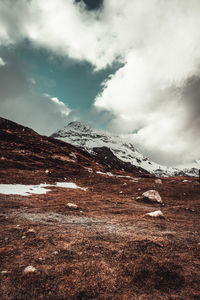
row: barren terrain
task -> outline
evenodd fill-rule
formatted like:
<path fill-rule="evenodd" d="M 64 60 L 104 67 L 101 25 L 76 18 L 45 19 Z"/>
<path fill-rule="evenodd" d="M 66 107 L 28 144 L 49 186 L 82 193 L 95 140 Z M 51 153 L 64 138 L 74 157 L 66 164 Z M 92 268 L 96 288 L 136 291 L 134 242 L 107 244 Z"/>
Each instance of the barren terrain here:
<path fill-rule="evenodd" d="M 42 137 L 32 132 L 24 133 L 20 127 L 11 128 L 3 122 L 0 133 L 1 142 L 0 183 L 4 184 L 9 183 L 37 184 L 41 183 L 72 182 L 88 190 L 73 189 L 49 186 L 51 191 L 45 194 L 25 196 L 0 194 L 0 299 L 7 299 L 195 299 L 200 299 L 200 226 L 199 222 L 200 210 L 200 185 L 196 178 L 162 178 L 162 184 L 156 183 L 154 178 L 138 171 L 128 173 L 114 169 L 109 170 L 109 166 L 96 164 L 95 158 L 74 147 L 53 139 Z M 157 190 L 165 204 L 149 203 L 137 198 L 150 189 Z M 160 210 L 164 213 L 164 218 L 147 217 L 145 213 Z M 67 203 L 77 204 L 77 208 L 68 208 Z M 76 158 L 71 154 L 75 152 Z M 66 160 L 71 157 L 72 161 Z"/>

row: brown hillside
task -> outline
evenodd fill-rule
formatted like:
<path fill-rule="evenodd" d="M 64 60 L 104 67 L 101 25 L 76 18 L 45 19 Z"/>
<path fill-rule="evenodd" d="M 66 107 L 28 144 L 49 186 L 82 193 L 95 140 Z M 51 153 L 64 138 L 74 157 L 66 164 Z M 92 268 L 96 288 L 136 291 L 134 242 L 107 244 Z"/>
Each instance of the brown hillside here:
<path fill-rule="evenodd" d="M 163 178 L 161 184 L 156 183 L 153 177 L 145 178 L 146 174 L 137 171 L 130 173 L 122 172 L 106 165 L 98 164 L 94 157 L 77 148 L 52 138 L 42 136 L 29 129 L 1 118 L 0 123 L 0 183 L 18 183 L 31 184 L 63 182 L 73 182 L 88 190 L 49 187 L 51 191 L 46 194 L 25 196 L 0 194 L 0 299 L 146 299 L 200 299 L 200 222 L 200 186 L 196 178 Z M 157 190 L 161 196 L 164 204 L 150 203 L 142 200 L 142 193 L 151 189 Z M 164 213 L 164 218 L 152 218 L 145 214 L 159 209 Z M 77 208 L 71 208 L 66 205 L 70 202 L 77 205 Z M 105 172 L 112 172 L 113 176 Z"/>

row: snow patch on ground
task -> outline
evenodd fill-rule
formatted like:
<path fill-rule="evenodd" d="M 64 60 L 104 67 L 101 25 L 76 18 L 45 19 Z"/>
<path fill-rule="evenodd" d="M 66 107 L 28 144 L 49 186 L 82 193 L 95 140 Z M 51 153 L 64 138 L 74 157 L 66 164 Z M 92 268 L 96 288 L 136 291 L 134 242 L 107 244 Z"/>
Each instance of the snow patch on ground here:
<path fill-rule="evenodd" d="M 100 171 L 96 171 L 97 175 L 98 174 L 114 177 L 112 176 L 116 176 L 114 175 L 113 174 L 109 172 L 105 173 Z"/>
<path fill-rule="evenodd" d="M 75 184 L 76 183 L 68 182 L 60 182 L 56 183 L 57 188 L 58 187 L 67 188 L 76 189 L 80 189 L 85 191 L 88 189 L 86 188 L 80 187 Z"/>
<path fill-rule="evenodd" d="M 134 178 L 130 176 L 119 175 L 113 174 L 109 172 L 105 173 L 100 171 L 96 171 L 97 174 L 104 175 L 112 177 L 125 178 L 129 178 L 134 180 Z"/>
<path fill-rule="evenodd" d="M 23 196 L 28 196 L 32 194 L 46 194 L 51 189 L 46 189 L 46 186 L 48 186 L 44 184 L 36 185 L 31 185 L 13 184 L 0 184 L 0 194 L 15 195 L 15 194 Z"/>
<path fill-rule="evenodd" d="M 57 185 L 44 184 L 36 185 L 32 185 L 12 184 L 0 184 L 0 194 L 13 195 L 29 196 L 33 194 L 45 194 L 50 191 L 49 187 L 58 187 L 65 188 L 80 189 L 85 191 L 88 189 L 86 188 L 80 187 L 75 184 L 76 183 L 68 182 L 59 182 L 55 184 Z"/>

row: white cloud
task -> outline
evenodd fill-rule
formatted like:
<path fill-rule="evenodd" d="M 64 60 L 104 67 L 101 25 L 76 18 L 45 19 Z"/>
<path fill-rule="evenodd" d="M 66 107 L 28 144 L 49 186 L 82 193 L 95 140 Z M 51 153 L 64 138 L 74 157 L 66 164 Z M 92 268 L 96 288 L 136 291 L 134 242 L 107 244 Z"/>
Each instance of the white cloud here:
<path fill-rule="evenodd" d="M 125 64 L 117 72 L 104 83 L 103 92 L 95 99 L 95 107 L 101 110 L 107 110 L 116 116 L 107 128 L 123 132 L 134 132 L 134 140 L 143 150 L 157 161 L 173 164 L 192 159 L 200 156 L 199 137 L 198 131 L 199 125 L 199 101 L 184 92 L 184 86 L 188 84 L 188 78 L 199 75 L 200 56 L 199 52 L 200 36 L 200 0 L 194 0 L 149 0 L 145 1 L 137 0 L 105 0 L 103 9 L 99 11 L 86 11 L 83 4 L 76 4 L 71 0 L 36 0 L 32 1 L 20 0 L 14 1 L 8 0 L 0 3 L 0 44 L 16 43 L 25 38 L 29 39 L 35 46 L 44 47 L 64 57 L 65 55 L 80 60 L 86 60 L 93 64 L 96 69 L 104 68 L 118 59 Z M 60 100 L 52 99 L 61 109 Z"/>
<path fill-rule="evenodd" d="M 194 1 L 148 1 L 147 7 L 142 1 L 132 1 L 132 5 L 121 6 L 121 14 L 125 23 L 130 25 L 121 30 L 119 27 L 117 33 L 121 32 L 122 37 L 118 35 L 118 44 L 121 45 L 126 34 L 125 28 L 133 35 L 128 40 L 124 53 L 125 65 L 103 84 L 103 92 L 95 99 L 95 106 L 103 110 L 107 109 L 117 116 L 107 127 L 111 130 L 119 132 L 136 132 L 133 136 L 134 141 L 144 153 L 160 163 L 177 164 L 200 157 L 200 139 L 198 131 L 199 123 L 199 115 L 192 114 L 188 102 L 199 111 L 200 103 L 191 99 L 190 94 L 186 99 L 183 91 L 189 77 L 199 74 L 200 57 L 198 50 L 200 39 L 199 25 L 200 21 L 200 1 Z"/>
<path fill-rule="evenodd" d="M 60 112 L 64 115 L 68 116 L 71 111 L 66 105 L 67 104 L 65 104 L 56 97 L 50 97 L 49 99 L 55 103 L 56 103 L 56 105 L 60 108 Z"/>
<path fill-rule="evenodd" d="M 33 77 L 29 77 L 31 78 L 28 78 L 29 82 L 33 85 L 36 85 L 37 82 L 36 81 Z"/>
<path fill-rule="evenodd" d="M 0 67 L 3 66 L 7 65 L 6 64 L 6 63 L 0 56 Z"/>

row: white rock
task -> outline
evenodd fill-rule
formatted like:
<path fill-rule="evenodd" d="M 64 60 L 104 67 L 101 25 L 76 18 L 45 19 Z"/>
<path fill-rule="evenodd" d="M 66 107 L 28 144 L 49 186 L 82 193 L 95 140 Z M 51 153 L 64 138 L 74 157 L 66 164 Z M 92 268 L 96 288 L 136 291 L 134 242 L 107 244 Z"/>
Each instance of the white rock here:
<path fill-rule="evenodd" d="M 28 266 L 24 269 L 24 273 L 29 273 L 37 271 L 36 270 L 36 268 L 30 265 L 31 266 Z"/>
<path fill-rule="evenodd" d="M 162 184 L 162 180 L 160 179 L 156 179 L 155 182 L 157 184 Z"/>
<path fill-rule="evenodd" d="M 45 169 L 45 173 L 48 174 L 49 172 L 48 168 L 46 171 Z"/>
<path fill-rule="evenodd" d="M 158 192 L 155 190 L 150 190 L 148 191 L 147 191 L 142 194 L 143 198 L 148 199 L 150 201 L 159 203 L 163 203 L 162 199 Z"/>
<path fill-rule="evenodd" d="M 36 233 L 36 232 L 33 228 L 29 228 L 31 229 L 28 229 L 27 233 Z"/>
<path fill-rule="evenodd" d="M 72 203 L 67 203 L 67 205 L 66 206 L 73 209 L 77 209 L 78 207 L 76 204 Z"/>
<path fill-rule="evenodd" d="M 77 155 L 76 157 L 75 153 L 71 152 L 69 155 L 71 158 L 76 159 L 77 159 Z"/>
<path fill-rule="evenodd" d="M 156 210 L 158 211 L 151 212 L 146 214 L 147 216 L 156 217 L 164 217 L 163 212 L 162 214 L 161 210 Z"/>

